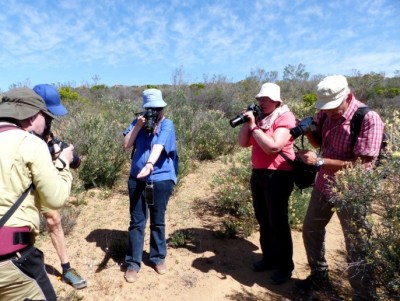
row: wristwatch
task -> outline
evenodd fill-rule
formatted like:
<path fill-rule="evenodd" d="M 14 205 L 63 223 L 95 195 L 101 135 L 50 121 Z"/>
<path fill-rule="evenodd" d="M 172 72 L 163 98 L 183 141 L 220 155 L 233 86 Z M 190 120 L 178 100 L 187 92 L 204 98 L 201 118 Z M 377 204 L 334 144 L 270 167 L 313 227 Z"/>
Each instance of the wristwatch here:
<path fill-rule="evenodd" d="M 324 163 L 324 159 L 322 157 L 318 157 L 317 160 L 316 167 L 317 165 L 317 170 L 320 170 L 321 167 Z"/>

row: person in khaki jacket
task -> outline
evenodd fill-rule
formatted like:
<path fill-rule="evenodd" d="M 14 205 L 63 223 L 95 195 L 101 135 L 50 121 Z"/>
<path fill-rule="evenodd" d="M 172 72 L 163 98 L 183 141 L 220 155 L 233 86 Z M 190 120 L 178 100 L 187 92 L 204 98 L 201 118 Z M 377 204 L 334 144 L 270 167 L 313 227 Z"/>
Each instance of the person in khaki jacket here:
<path fill-rule="evenodd" d="M 68 166 L 73 158 L 73 146 L 63 149 L 57 161 L 58 166 L 62 160 L 64 168 L 59 170 L 54 165 L 46 143 L 40 138 L 47 126 L 55 116 L 49 112 L 42 98 L 30 89 L 22 88 L 9 91 L 3 95 L 0 105 L 0 246 L 0 300 L 57 300 L 56 295 L 44 267 L 43 253 L 34 246 L 35 238 L 39 231 L 39 208 L 43 206 L 53 209 L 58 209 L 63 205 L 70 195 L 72 176 Z M 22 201 L 14 212 L 8 210 L 20 199 Z"/>

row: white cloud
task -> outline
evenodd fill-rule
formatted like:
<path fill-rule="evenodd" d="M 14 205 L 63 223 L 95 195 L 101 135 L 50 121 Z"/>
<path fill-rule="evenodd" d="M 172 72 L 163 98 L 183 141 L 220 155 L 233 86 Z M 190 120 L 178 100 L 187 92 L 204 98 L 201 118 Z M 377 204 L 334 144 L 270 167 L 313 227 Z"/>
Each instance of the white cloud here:
<path fill-rule="evenodd" d="M 63 74 L 82 74 L 112 71 L 120 77 L 133 77 L 124 70 L 157 69 L 160 74 L 170 73 L 179 66 L 191 71 L 195 78 L 210 72 L 224 74 L 229 78 L 243 79 L 251 69 L 258 66 L 270 70 L 282 71 L 288 64 L 304 63 L 309 72 L 328 73 L 332 70 L 351 69 L 389 69 L 398 66 L 396 52 L 400 48 L 399 22 L 400 5 L 390 0 L 369 0 L 362 2 L 355 0 L 320 1 L 314 0 L 265 0 L 209 1 L 183 0 L 160 1 L 154 0 L 146 2 L 139 0 L 75 0 L 55 2 L 48 0 L 39 0 L 34 2 L 4 1 L 0 22 L 0 38 L 3 42 L 0 46 L 0 62 L 3 70 L 22 70 L 16 76 L 25 79 L 27 71 L 38 69 L 43 73 L 52 74 L 52 69 L 59 70 L 61 82 Z M 0 74 L 0 87 L 4 88 L 4 81 L 12 80 Z M 68 81 L 79 79 L 69 77 Z"/>

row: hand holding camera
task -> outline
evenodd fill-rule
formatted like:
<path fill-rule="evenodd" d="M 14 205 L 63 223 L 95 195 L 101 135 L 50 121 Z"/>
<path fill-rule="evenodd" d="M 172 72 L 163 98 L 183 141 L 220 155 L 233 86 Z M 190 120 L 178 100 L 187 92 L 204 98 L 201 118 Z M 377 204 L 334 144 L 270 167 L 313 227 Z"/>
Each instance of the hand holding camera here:
<path fill-rule="evenodd" d="M 262 112 L 260 107 L 256 104 L 252 104 L 247 107 L 245 112 L 243 113 L 241 113 L 235 117 L 229 120 L 230 125 L 234 128 L 235 127 L 248 121 L 249 121 L 249 117 L 245 114 L 248 112 L 252 112 L 255 118 L 256 118 L 261 115 Z"/>
<path fill-rule="evenodd" d="M 74 156 L 75 156 L 74 151 L 74 147 L 71 143 L 69 146 L 61 150 L 59 158 L 60 157 L 61 157 L 68 161 L 71 168 L 77 168 L 77 163 L 73 160 L 76 160 Z"/>
<path fill-rule="evenodd" d="M 50 140 L 47 142 L 48 148 L 53 160 L 56 160 L 58 157 L 62 156 L 63 160 L 71 163 L 68 165 L 73 169 L 77 169 L 80 165 L 81 164 L 81 160 L 79 156 L 78 155 L 74 153 L 74 146 L 67 143 L 55 137 L 54 137 L 53 133 L 50 133 Z"/>
<path fill-rule="evenodd" d="M 147 108 L 144 112 L 136 113 L 138 117 L 138 122 L 137 120 L 138 125 L 142 125 L 147 132 L 152 133 L 154 130 L 158 122 L 159 116 L 159 109 Z"/>
<path fill-rule="evenodd" d="M 302 135 L 306 135 L 307 133 L 315 131 L 317 127 L 317 125 L 314 121 L 312 117 L 306 117 L 299 122 L 297 126 L 291 129 L 290 128 L 290 133 L 294 139 Z"/>

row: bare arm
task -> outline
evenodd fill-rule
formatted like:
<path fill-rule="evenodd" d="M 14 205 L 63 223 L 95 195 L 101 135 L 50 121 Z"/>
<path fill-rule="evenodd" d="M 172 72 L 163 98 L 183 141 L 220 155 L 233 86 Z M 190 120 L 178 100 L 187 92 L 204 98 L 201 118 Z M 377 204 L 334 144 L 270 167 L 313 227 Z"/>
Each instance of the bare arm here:
<path fill-rule="evenodd" d="M 291 137 L 289 129 L 281 127 L 275 130 L 272 136 L 265 134 L 261 129 L 257 129 L 252 132 L 253 136 L 256 141 L 262 149 L 266 154 L 274 154 L 280 152 L 287 143 Z"/>
<path fill-rule="evenodd" d="M 132 147 L 141 128 L 142 128 L 145 121 L 145 119 L 142 115 L 137 118 L 137 122 L 134 127 L 124 138 L 124 149 L 126 149 L 126 150 Z"/>
<path fill-rule="evenodd" d="M 143 178 L 149 175 L 154 169 L 154 165 L 157 161 L 160 156 L 161 153 L 164 148 L 164 146 L 160 144 L 154 144 L 146 164 L 145 165 L 142 169 L 137 176 L 137 178 Z"/>
<path fill-rule="evenodd" d="M 287 143 L 291 137 L 289 129 L 285 128 L 279 128 L 274 132 L 272 136 L 265 134 L 256 124 L 253 112 L 245 112 L 244 115 L 247 116 L 248 120 L 242 127 L 239 133 L 239 145 L 243 147 L 248 147 L 250 144 L 250 140 L 251 134 L 253 137 L 265 153 L 270 154 L 278 153 Z"/>
<path fill-rule="evenodd" d="M 324 161 L 323 168 L 329 170 L 334 171 L 338 171 L 344 168 L 354 165 L 359 159 L 366 168 L 370 166 L 374 159 L 373 157 L 365 156 L 357 156 L 355 159 L 346 161 L 337 159 L 323 158 Z M 298 154 L 300 157 L 304 162 L 305 163 L 309 165 L 316 165 L 317 163 L 318 158 L 316 153 L 311 151 L 299 151 Z"/>
<path fill-rule="evenodd" d="M 248 121 L 247 123 L 244 123 L 241 128 L 238 137 L 238 142 L 241 147 L 249 147 L 250 145 L 250 138 L 251 136 L 250 129 Z"/>

